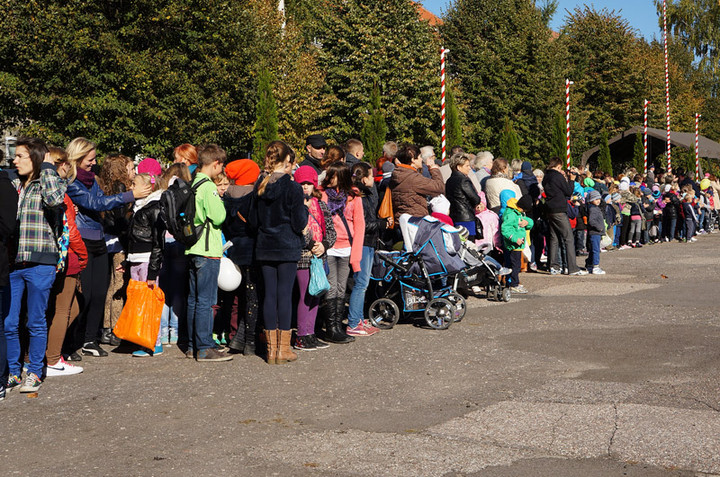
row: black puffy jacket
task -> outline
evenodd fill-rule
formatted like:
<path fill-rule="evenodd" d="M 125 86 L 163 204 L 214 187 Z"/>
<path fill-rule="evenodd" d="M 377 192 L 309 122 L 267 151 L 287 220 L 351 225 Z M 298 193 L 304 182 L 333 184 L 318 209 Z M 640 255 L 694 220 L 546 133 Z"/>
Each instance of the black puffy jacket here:
<path fill-rule="evenodd" d="M 374 185 L 369 188 L 362 185 L 358 187 L 361 193 L 365 225 L 365 229 L 364 242 L 365 246 L 370 247 L 377 248 L 377 241 L 381 232 L 387 229 L 387 219 L 380 219 L 377 214 L 379 203 L 379 198 L 376 186 Z"/>
<path fill-rule="evenodd" d="M 446 196 L 450 203 L 450 218 L 455 222 L 470 222 L 475 220 L 475 208 L 481 201 L 480 197 L 469 178 L 464 174 L 456 170 L 454 170 L 445 185 L 446 192 Z"/>
<path fill-rule="evenodd" d="M 162 261 L 164 245 L 164 236 L 166 229 L 158 194 L 155 200 L 150 200 L 143 206 L 135 211 L 130 222 L 128 253 L 145 253 L 150 252 L 150 257 L 148 271 L 148 280 L 155 280 L 159 272 L 162 265 Z"/>

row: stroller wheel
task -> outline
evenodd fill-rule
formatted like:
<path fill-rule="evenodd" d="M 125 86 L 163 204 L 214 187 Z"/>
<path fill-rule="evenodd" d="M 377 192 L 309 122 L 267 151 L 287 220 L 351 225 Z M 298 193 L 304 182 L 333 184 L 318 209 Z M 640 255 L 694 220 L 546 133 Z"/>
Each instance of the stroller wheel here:
<path fill-rule="evenodd" d="M 425 310 L 424 315 L 427 324 L 434 329 L 446 329 L 454 322 L 455 309 L 454 305 L 446 298 L 435 298 L 429 302 Z"/>
<path fill-rule="evenodd" d="M 381 298 L 374 301 L 369 308 L 369 318 L 372 324 L 378 328 L 383 329 L 391 329 L 398 321 L 400 317 L 400 312 L 398 307 L 392 300 L 385 298 Z"/>
<path fill-rule="evenodd" d="M 502 291 L 501 296 L 501 300 L 505 302 L 510 302 L 511 292 L 509 288 L 504 288 Z"/>
<path fill-rule="evenodd" d="M 498 289 L 498 287 L 492 287 L 488 292 L 488 299 L 492 299 L 494 301 L 500 301 L 500 295 Z"/>
<path fill-rule="evenodd" d="M 467 310 L 466 301 L 463 296 L 456 292 L 452 292 L 445 298 L 453 304 L 455 308 L 454 317 L 454 322 L 461 322 L 466 314 Z"/>

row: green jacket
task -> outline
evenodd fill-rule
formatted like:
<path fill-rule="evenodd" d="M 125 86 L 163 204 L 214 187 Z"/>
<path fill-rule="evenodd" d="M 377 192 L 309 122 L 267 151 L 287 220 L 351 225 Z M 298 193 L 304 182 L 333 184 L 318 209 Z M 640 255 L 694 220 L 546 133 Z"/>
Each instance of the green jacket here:
<path fill-rule="evenodd" d="M 520 238 L 526 239 L 526 231 L 531 229 L 534 223 L 532 219 L 528 217 L 523 213 L 511 207 L 507 207 L 502 217 L 501 232 L 503 239 L 505 248 L 510 251 L 522 250 L 525 246 L 525 241 L 519 246 L 516 241 Z M 524 227 L 519 227 L 519 221 L 524 218 L 528 223 L 528 225 Z"/>
<path fill-rule="evenodd" d="M 212 180 L 208 180 L 197 189 L 195 201 L 196 199 L 195 225 L 202 225 L 207 218 L 210 226 L 204 229 L 198 241 L 190 248 L 186 251 L 186 255 L 195 255 L 214 258 L 220 258 L 222 255 L 222 242 L 221 227 L 226 217 L 226 211 L 222 200 L 217 192 L 217 188 Z M 203 179 L 210 179 L 207 175 L 197 172 L 193 185 Z M 206 248 L 207 238 L 206 233 L 210 233 L 207 251 Z"/>

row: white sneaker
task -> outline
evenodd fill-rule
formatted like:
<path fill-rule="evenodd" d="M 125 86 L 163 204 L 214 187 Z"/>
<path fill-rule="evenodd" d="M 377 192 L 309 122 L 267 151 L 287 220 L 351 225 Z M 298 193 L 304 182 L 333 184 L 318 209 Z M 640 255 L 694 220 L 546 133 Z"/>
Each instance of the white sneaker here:
<path fill-rule="evenodd" d="M 67 376 L 72 375 L 79 374 L 83 372 L 83 368 L 79 366 L 73 365 L 68 363 L 61 357 L 59 361 L 54 365 L 47 365 L 46 370 L 46 377 L 63 376 Z"/>
<path fill-rule="evenodd" d="M 591 273 L 594 275 L 603 275 L 607 273 L 599 267 L 595 266 L 597 267 L 592 268 L 592 269 Z"/>

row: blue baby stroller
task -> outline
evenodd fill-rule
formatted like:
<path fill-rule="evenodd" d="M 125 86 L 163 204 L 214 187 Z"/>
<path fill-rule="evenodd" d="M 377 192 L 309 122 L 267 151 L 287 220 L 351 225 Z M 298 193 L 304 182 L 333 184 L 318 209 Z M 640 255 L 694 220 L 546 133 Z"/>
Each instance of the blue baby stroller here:
<path fill-rule="evenodd" d="M 458 252 L 462 248 L 458 229 L 450 227 L 431 217 L 412 217 L 404 213 L 400 218 L 399 223 L 404 239 L 404 251 L 377 251 L 371 277 L 375 282 L 378 299 L 370 305 L 368 315 L 373 325 L 385 329 L 393 328 L 403 314 L 422 313 L 428 326 L 435 329 L 446 329 L 454 322 L 462 319 L 466 310 L 465 299 L 455 291 L 455 278 L 466 266 Z"/>

